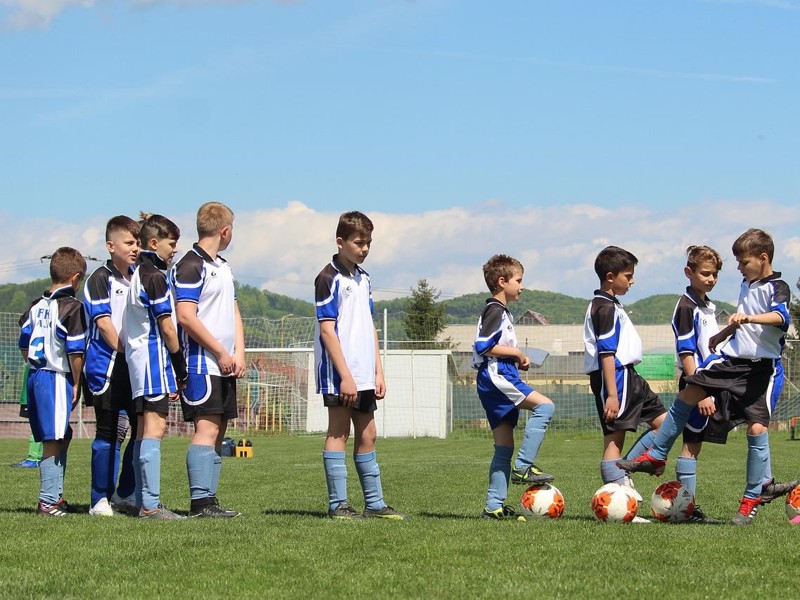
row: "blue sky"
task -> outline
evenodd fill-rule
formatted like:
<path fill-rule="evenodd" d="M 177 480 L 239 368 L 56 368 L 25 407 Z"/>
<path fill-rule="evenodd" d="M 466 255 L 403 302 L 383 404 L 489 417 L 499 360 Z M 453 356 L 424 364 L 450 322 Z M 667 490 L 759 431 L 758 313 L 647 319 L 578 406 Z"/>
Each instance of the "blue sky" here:
<path fill-rule="evenodd" d="M 588 297 L 594 284 L 588 264 L 604 243 L 627 245 L 642 259 L 634 298 L 681 289 L 681 250 L 691 243 L 712 243 L 729 261 L 718 289 L 722 299 L 735 299 L 739 281 L 728 249 L 736 235 L 752 225 L 772 231 L 779 249 L 775 261 L 792 285 L 800 273 L 800 186 L 797 167 L 800 0 L 587 0 L 482 2 L 474 1 L 203 1 L 0 0 L 0 227 L 0 281 L 22 281 L 42 274 L 30 261 L 63 243 L 102 254 L 102 224 L 112 214 L 154 210 L 172 216 L 184 227 L 186 246 L 192 239 L 192 213 L 204 200 L 223 200 L 237 212 L 237 235 L 230 256 L 243 282 L 309 299 L 313 277 L 333 250 L 332 232 L 338 212 L 356 208 L 378 216 L 372 278 L 386 296 L 398 295 L 425 276 L 447 296 L 482 290 L 479 267 L 492 252 L 507 252 L 527 258 L 526 285 Z"/>

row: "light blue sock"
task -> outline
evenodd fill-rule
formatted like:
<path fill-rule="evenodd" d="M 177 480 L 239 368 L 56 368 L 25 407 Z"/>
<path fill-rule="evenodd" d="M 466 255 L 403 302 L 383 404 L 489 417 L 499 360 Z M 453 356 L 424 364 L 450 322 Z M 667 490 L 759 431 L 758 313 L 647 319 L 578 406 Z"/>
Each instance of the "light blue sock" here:
<path fill-rule="evenodd" d="M 627 473 L 616 465 L 616 460 L 602 460 L 600 465 L 601 477 L 604 484 L 613 483 L 622 483 Z"/>
<path fill-rule="evenodd" d="M 192 501 L 207 499 L 212 495 L 211 490 L 213 475 L 214 458 L 217 456 L 213 446 L 190 444 L 187 451 L 186 463 L 190 490 L 190 497 Z"/>
<path fill-rule="evenodd" d="M 652 458 L 659 460 L 666 460 L 669 452 L 678 436 L 683 430 L 687 422 L 692 409 L 691 406 L 676 398 L 672 406 L 668 412 L 656 436 L 652 447 L 649 453 Z"/>
<path fill-rule="evenodd" d="M 57 463 L 55 455 L 42 460 L 39 465 L 40 473 L 40 489 L 39 500 L 47 504 L 54 504 L 58 502 L 60 496 L 59 491 L 59 484 L 61 477 L 61 466 Z"/>
<path fill-rule="evenodd" d="M 376 451 L 360 454 L 355 454 L 354 459 L 355 465 L 363 491 L 365 502 L 365 507 L 371 510 L 380 510 L 386 506 L 383 494 L 380 475 L 380 470 L 376 458 Z"/>
<path fill-rule="evenodd" d="M 514 467 L 518 471 L 522 471 L 529 467 L 535 462 L 537 454 L 545 436 L 546 430 L 554 412 L 554 405 L 550 403 L 538 404 L 532 411 L 526 424 L 522 441 L 516 459 Z"/>
<path fill-rule="evenodd" d="M 135 485 L 134 490 L 134 501 L 137 507 L 142 507 L 142 487 L 143 483 L 141 457 L 141 444 L 142 440 L 135 440 L 134 443 L 132 461 Z"/>
<path fill-rule="evenodd" d="M 489 473 L 489 485 L 487 496 L 486 508 L 490 511 L 492 511 L 502 507 L 508 493 L 508 488 L 511 466 L 511 461 L 514 449 L 513 446 L 507 446 L 495 445 L 494 455 L 490 464 Z"/>
<path fill-rule="evenodd" d="M 65 477 L 66 472 L 67 468 L 67 450 L 65 449 L 59 453 L 56 462 L 60 467 L 60 471 L 59 487 L 58 491 L 59 493 L 59 497 L 63 497 Z"/>
<path fill-rule="evenodd" d="M 632 460 L 640 456 L 652 446 L 655 440 L 656 434 L 654 429 L 649 429 L 641 435 L 639 437 L 624 457 L 627 460 Z"/>
<path fill-rule="evenodd" d="M 158 507 L 160 502 L 160 492 L 161 440 L 149 438 L 145 438 L 141 440 L 140 451 L 140 464 L 142 480 L 142 502 L 141 507 L 147 510 L 152 510 Z"/>
<path fill-rule="evenodd" d="M 772 471 L 771 464 L 771 450 L 769 446 L 769 442 L 767 439 L 767 459 L 765 472 L 764 479 L 762 486 L 771 483 L 774 478 Z"/>
<path fill-rule="evenodd" d="M 121 468 L 119 474 L 119 479 L 116 491 L 119 497 L 126 498 L 135 493 L 136 485 L 136 479 L 134 463 L 134 452 L 136 444 L 135 440 L 129 440 L 121 457 Z"/>
<path fill-rule="evenodd" d="M 110 497 L 113 492 L 114 458 L 112 451 L 112 442 L 106 439 L 99 438 L 95 438 L 92 443 L 91 466 L 91 507 L 95 506 L 101 499 Z"/>
<path fill-rule="evenodd" d="M 210 492 L 212 497 L 216 497 L 217 490 L 218 490 L 221 473 L 222 458 L 221 454 L 221 450 L 215 449 L 215 456 L 213 461 L 212 476 L 210 487 Z"/>
<path fill-rule="evenodd" d="M 693 496 L 696 496 L 697 462 L 697 458 L 685 457 L 682 456 L 678 458 L 676 465 L 676 479 L 690 490 Z"/>
<path fill-rule="evenodd" d="M 764 433 L 759 435 L 747 435 L 748 448 L 747 461 L 747 481 L 744 496 L 746 498 L 757 498 L 761 496 L 762 486 L 769 456 L 769 446 L 768 433 Z"/>
<path fill-rule="evenodd" d="M 347 470 L 345 461 L 346 453 L 343 451 L 323 451 L 323 463 L 327 484 L 329 499 L 329 510 L 334 510 L 341 503 L 347 503 Z"/>

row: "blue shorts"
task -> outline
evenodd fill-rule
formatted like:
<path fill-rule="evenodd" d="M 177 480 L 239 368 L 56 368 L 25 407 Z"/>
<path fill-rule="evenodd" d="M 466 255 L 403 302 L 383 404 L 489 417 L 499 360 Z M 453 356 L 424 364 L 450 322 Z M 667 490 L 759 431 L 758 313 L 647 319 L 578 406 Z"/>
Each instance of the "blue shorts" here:
<path fill-rule="evenodd" d="M 478 394 L 488 419 L 491 429 L 495 429 L 502 422 L 509 422 L 512 427 L 516 426 L 519 416 L 518 405 L 530 395 L 534 390 L 520 379 L 516 364 L 510 361 L 492 360 L 480 367 L 477 377 L 477 386 Z"/>
<path fill-rule="evenodd" d="M 72 433 L 69 421 L 72 408 L 73 390 L 73 384 L 70 376 L 60 372 L 41 369 L 32 369 L 27 380 L 28 410 L 28 417 L 34 438 L 36 442 L 67 440 L 71 439 Z"/>

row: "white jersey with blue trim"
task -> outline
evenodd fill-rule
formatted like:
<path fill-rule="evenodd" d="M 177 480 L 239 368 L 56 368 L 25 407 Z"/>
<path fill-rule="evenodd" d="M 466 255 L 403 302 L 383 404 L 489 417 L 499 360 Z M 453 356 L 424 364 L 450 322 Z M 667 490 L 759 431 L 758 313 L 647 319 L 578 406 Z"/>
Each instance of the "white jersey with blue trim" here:
<path fill-rule="evenodd" d="M 369 275 L 359 265 L 352 274 L 334 256 L 332 261 L 320 272 L 315 281 L 315 294 L 317 322 L 315 329 L 315 362 L 317 393 L 328 394 L 340 394 L 341 379 L 321 338 L 320 321 L 335 321 L 335 329 L 349 370 L 354 379 L 358 391 L 375 389 L 376 362 L 375 327 L 372 319 L 373 305 Z"/>
<path fill-rule="evenodd" d="M 225 349 L 230 356 L 234 354 L 236 332 L 235 309 L 236 298 L 233 274 L 226 260 L 218 255 L 216 261 L 196 243 L 193 248 L 182 257 L 173 267 L 170 272 L 170 279 L 175 302 L 190 302 L 196 305 L 197 317 L 214 337 Z M 221 373 L 216 357 L 197 342 L 179 324 L 178 329 L 179 338 L 186 360 L 188 373 L 228 376 Z"/>
<path fill-rule="evenodd" d="M 129 370 L 132 392 L 134 397 L 159 395 L 177 392 L 177 386 L 167 347 L 158 324 L 159 318 L 174 318 L 173 301 L 166 274 L 167 264 L 152 251 L 140 251 L 136 267 L 131 279 L 125 316 L 126 342 L 126 356 Z"/>
<path fill-rule="evenodd" d="M 90 275 L 85 284 L 83 305 L 87 323 L 87 347 L 84 368 L 85 379 L 89 388 L 93 394 L 101 394 L 107 389 L 116 360 L 125 360 L 124 354 L 120 357 L 116 348 L 111 348 L 103 337 L 97 325 L 97 319 L 104 317 L 109 317 L 124 346 L 125 340 L 125 312 L 127 305 L 130 282 L 114 265 L 109 259 L 105 264 L 97 269 Z M 133 272 L 133 267 L 130 267 L 128 276 Z"/>
<path fill-rule="evenodd" d="M 69 375 L 71 371 L 68 355 L 85 354 L 85 322 L 81 302 L 74 297 L 75 291 L 70 285 L 51 291 L 45 292 L 42 297 L 32 303 L 30 309 L 20 317 L 19 349 L 27 351 L 28 360 L 31 370 L 48 370 Z"/>
<path fill-rule="evenodd" d="M 473 348 L 472 361 L 472 368 L 478 369 L 492 362 L 497 362 L 498 357 L 484 355 L 495 346 L 517 348 L 518 344 L 513 323 L 513 318 L 507 307 L 494 297 L 486 300 L 485 306 L 479 319 Z M 511 359 L 500 359 L 502 360 L 516 362 Z"/>
<path fill-rule="evenodd" d="M 716 307 L 710 299 L 701 299 L 689 285 L 676 304 L 672 319 L 672 326 L 676 342 L 676 352 L 678 356 L 690 354 L 694 357 L 696 367 L 703 365 L 713 355 L 709 349 L 709 339 L 719 332 L 719 327 L 716 320 Z M 683 368 L 679 360 L 678 366 Z"/>
<path fill-rule="evenodd" d="M 600 358 L 602 354 L 614 354 L 616 370 L 624 369 L 626 366 L 639 364 L 642 360 L 642 344 L 641 339 L 619 300 L 614 296 L 600 290 L 595 290 L 594 297 L 587 309 L 584 327 L 584 341 L 585 353 L 584 370 L 587 374 L 601 369 Z"/>
<path fill-rule="evenodd" d="M 787 283 L 780 279 L 782 273 L 774 272 L 773 274 L 752 282 L 742 281 L 737 312 L 753 315 L 775 312 L 781 316 L 783 323 L 779 326 L 748 324 L 742 324 L 721 351 L 725 356 L 738 358 L 755 359 L 767 358 L 776 359 L 781 357 L 785 343 L 785 334 L 788 330 L 790 323 L 789 305 L 791 301 L 791 292 Z"/>

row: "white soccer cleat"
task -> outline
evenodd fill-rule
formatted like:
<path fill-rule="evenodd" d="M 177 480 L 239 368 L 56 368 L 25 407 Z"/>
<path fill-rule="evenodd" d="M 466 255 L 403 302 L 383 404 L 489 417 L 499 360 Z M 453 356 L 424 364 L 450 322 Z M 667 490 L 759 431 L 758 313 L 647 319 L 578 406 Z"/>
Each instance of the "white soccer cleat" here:
<path fill-rule="evenodd" d="M 651 524 L 653 523 L 649 520 L 645 518 L 637 516 L 635 516 L 631 522 L 633 524 Z"/>
<path fill-rule="evenodd" d="M 93 507 L 89 509 L 89 514 L 93 516 L 99 516 L 110 517 L 114 516 L 113 509 L 109 503 L 107 498 L 101 498 Z"/>

